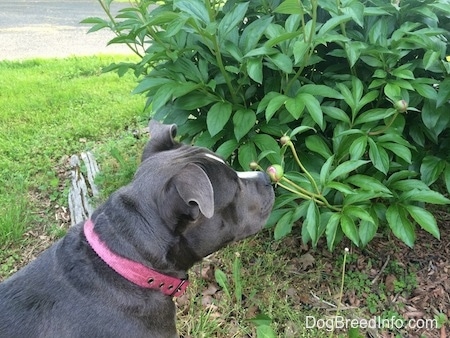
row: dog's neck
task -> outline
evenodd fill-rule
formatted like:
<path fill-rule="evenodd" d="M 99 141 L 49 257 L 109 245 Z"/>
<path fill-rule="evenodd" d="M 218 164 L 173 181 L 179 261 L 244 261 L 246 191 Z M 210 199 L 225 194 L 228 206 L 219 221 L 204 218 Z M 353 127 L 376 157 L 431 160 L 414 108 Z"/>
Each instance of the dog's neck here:
<path fill-rule="evenodd" d="M 145 288 L 158 290 L 166 295 L 174 297 L 182 295 L 185 291 L 189 283 L 186 279 L 180 279 L 160 273 L 142 264 L 118 255 L 111 251 L 108 247 L 99 237 L 94 228 L 94 222 L 89 218 L 84 225 L 84 233 L 87 241 L 95 253 L 109 266 L 120 275 L 129 281 L 141 287 Z"/>

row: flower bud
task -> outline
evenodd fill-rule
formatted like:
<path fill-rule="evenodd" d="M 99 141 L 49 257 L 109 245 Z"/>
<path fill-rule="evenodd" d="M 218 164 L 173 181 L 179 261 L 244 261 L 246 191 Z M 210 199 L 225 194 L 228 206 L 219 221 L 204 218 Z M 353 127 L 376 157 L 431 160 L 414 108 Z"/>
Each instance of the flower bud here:
<path fill-rule="evenodd" d="M 253 161 L 251 162 L 250 162 L 249 166 L 251 170 L 257 170 L 259 166 L 257 162 Z"/>
<path fill-rule="evenodd" d="M 284 171 L 281 165 L 274 164 L 267 168 L 267 173 L 273 182 L 279 182 L 283 176 L 284 175 Z"/>
<path fill-rule="evenodd" d="M 283 135 L 280 139 L 280 141 L 281 145 L 285 145 L 289 143 L 291 141 L 289 136 L 285 135 Z"/>
<path fill-rule="evenodd" d="M 394 103 L 394 107 L 398 112 L 403 113 L 407 111 L 408 107 L 408 103 L 405 100 L 401 99 L 403 100 L 399 100 Z"/>

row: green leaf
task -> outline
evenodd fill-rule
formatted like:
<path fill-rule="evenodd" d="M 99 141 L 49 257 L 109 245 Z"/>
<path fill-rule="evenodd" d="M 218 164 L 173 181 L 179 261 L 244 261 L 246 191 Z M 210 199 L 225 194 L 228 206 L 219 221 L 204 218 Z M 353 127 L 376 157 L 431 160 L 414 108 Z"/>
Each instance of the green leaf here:
<path fill-rule="evenodd" d="M 317 35 L 318 37 L 322 36 L 342 23 L 349 22 L 352 18 L 350 14 L 343 14 L 345 15 L 336 16 L 332 18 L 327 20 L 325 24 L 320 28 L 318 33 Z"/>
<path fill-rule="evenodd" d="M 379 145 L 385 149 L 389 150 L 400 158 L 407 162 L 408 164 L 412 163 L 412 156 L 411 152 L 409 148 L 403 145 L 395 143 L 382 143 Z"/>
<path fill-rule="evenodd" d="M 293 69 L 293 67 L 292 60 L 287 55 L 280 53 L 278 53 L 265 57 L 284 73 L 288 74 L 292 73 Z"/>
<path fill-rule="evenodd" d="M 309 114 L 314 121 L 322 130 L 324 128 L 323 119 L 323 113 L 319 102 L 313 95 L 306 93 L 301 93 L 299 94 L 298 94 L 304 102 Z"/>
<path fill-rule="evenodd" d="M 87 18 L 81 21 L 82 24 L 93 24 L 93 25 L 88 31 L 88 33 L 96 32 L 97 31 L 105 28 L 109 28 L 110 26 L 108 22 L 107 21 L 97 17 L 89 17 L 91 18 Z"/>
<path fill-rule="evenodd" d="M 303 14 L 303 10 L 301 6 L 303 6 L 296 0 L 284 0 L 274 11 L 275 13 L 286 14 Z"/>
<path fill-rule="evenodd" d="M 338 226 L 340 222 L 341 215 L 338 213 L 333 213 L 328 222 L 325 233 L 326 233 L 327 243 L 328 249 L 332 252 L 336 243 L 336 237 L 338 230 Z"/>
<path fill-rule="evenodd" d="M 291 138 L 292 138 L 296 135 L 300 134 L 306 131 L 313 130 L 311 131 L 315 131 L 315 129 L 311 127 L 307 126 L 299 126 L 293 129 L 289 136 Z"/>
<path fill-rule="evenodd" d="M 328 188 L 334 189 L 344 194 L 345 195 L 349 195 L 354 194 L 357 192 L 348 185 L 340 182 L 331 181 L 333 182 L 330 182 L 326 183 L 325 187 Z"/>
<path fill-rule="evenodd" d="M 265 110 L 269 104 L 272 100 L 280 95 L 282 95 L 277 92 L 272 91 L 268 93 L 261 99 L 261 100 L 258 105 L 257 112 L 258 114 Z M 284 102 L 284 101 L 279 105 L 281 106 Z M 287 98 L 286 95 L 285 98 Z"/>
<path fill-rule="evenodd" d="M 391 182 L 391 178 L 388 180 L 388 184 L 392 190 L 393 189 L 403 191 L 408 191 L 414 189 L 424 190 L 428 190 L 429 188 L 423 181 L 415 179 L 406 179 L 392 180 Z M 409 172 L 405 171 L 404 175 L 412 176 L 410 175 L 413 175 Z M 392 177 L 396 174 L 394 174 L 391 177 Z"/>
<path fill-rule="evenodd" d="M 436 106 L 438 108 L 450 100 L 450 77 L 448 77 L 442 81 L 439 85 L 439 88 L 438 93 Z"/>
<path fill-rule="evenodd" d="M 345 44 L 345 49 L 349 63 L 350 67 L 354 67 L 356 63 L 360 58 L 362 49 L 364 49 L 364 47 L 362 43 L 357 41 L 350 41 L 346 43 Z"/>
<path fill-rule="evenodd" d="M 242 51 L 244 55 L 250 51 L 255 48 L 255 47 L 259 42 L 265 31 L 272 21 L 274 17 L 263 17 L 258 19 L 247 25 L 242 34 L 239 41 L 239 46 Z"/>
<path fill-rule="evenodd" d="M 393 70 L 392 71 L 392 75 L 402 79 L 410 80 L 414 80 L 415 79 L 414 74 L 411 70 L 403 68 L 397 68 Z"/>
<path fill-rule="evenodd" d="M 263 326 L 257 326 L 256 331 L 257 338 L 275 338 L 277 337 L 274 331 L 270 326 L 266 325 L 261 325 Z"/>
<path fill-rule="evenodd" d="M 405 214 L 404 208 L 399 206 L 395 204 L 391 204 L 388 208 L 386 212 L 386 217 L 388 224 L 395 236 L 401 240 L 410 247 L 413 247 L 416 236 L 415 235 L 415 230 L 413 225 L 408 219 Z"/>
<path fill-rule="evenodd" d="M 360 203 L 366 203 L 371 200 L 373 199 L 384 198 L 389 198 L 392 196 L 382 192 L 373 191 L 357 190 L 352 190 L 355 192 L 352 194 L 348 194 L 350 195 L 345 196 L 343 205 L 350 205 Z"/>
<path fill-rule="evenodd" d="M 350 159 L 353 160 L 357 160 L 361 158 L 365 152 L 367 147 L 367 141 L 368 137 L 365 135 L 363 135 L 354 140 L 351 145 L 349 149 Z"/>
<path fill-rule="evenodd" d="M 267 157 L 271 163 L 281 163 L 282 159 L 280 155 L 280 147 L 278 143 L 272 136 L 265 134 L 259 134 L 252 137 L 252 140 L 258 149 L 265 153 Z M 261 154 L 258 158 L 258 161 L 261 156 Z"/>
<path fill-rule="evenodd" d="M 423 58 L 423 63 L 425 70 L 427 70 L 433 66 L 433 65 L 439 61 L 440 57 L 440 53 L 433 50 L 427 50 L 424 55 Z"/>
<path fill-rule="evenodd" d="M 333 155 L 329 157 L 323 165 L 320 171 L 320 183 L 323 187 L 327 181 L 332 165 L 333 165 L 335 156 Z"/>
<path fill-rule="evenodd" d="M 337 83 L 336 85 L 340 91 L 345 101 L 349 106 L 353 111 L 356 108 L 357 104 L 354 99 L 352 93 L 348 87 L 342 83 Z"/>
<path fill-rule="evenodd" d="M 340 220 L 341 228 L 345 235 L 357 246 L 359 246 L 359 236 L 358 231 L 354 222 L 352 218 L 346 214 L 342 214 Z"/>
<path fill-rule="evenodd" d="M 405 192 L 400 195 L 400 199 L 407 201 L 411 201 L 422 202 L 433 204 L 445 205 L 450 203 L 450 200 L 445 197 L 441 194 L 435 191 L 431 190 L 427 190 L 413 189 Z"/>
<path fill-rule="evenodd" d="M 349 125 L 351 124 L 349 116 L 341 109 L 336 107 L 328 106 L 321 106 L 322 110 L 325 114 L 333 119 L 344 122 Z"/>
<path fill-rule="evenodd" d="M 250 109 L 237 110 L 233 117 L 234 131 L 235 136 L 238 141 L 250 131 L 254 126 L 256 122 L 256 115 L 254 111 Z"/>
<path fill-rule="evenodd" d="M 309 200 L 311 201 L 307 202 L 308 206 L 307 213 L 302 226 L 306 228 L 308 232 L 314 247 L 317 245 L 317 241 L 319 240 L 318 231 L 319 226 L 320 222 L 320 215 L 317 206 L 313 200 Z"/>
<path fill-rule="evenodd" d="M 199 108 L 203 107 L 213 102 L 213 97 L 208 95 L 204 95 L 204 93 L 196 92 L 194 92 L 189 95 L 185 95 L 181 97 L 176 100 L 177 107 L 182 107 L 184 111 L 185 110 L 195 110 Z M 174 90 L 176 89 L 175 87 Z"/>
<path fill-rule="evenodd" d="M 378 227 L 376 223 L 362 220 L 360 223 L 358 231 L 360 240 L 363 247 L 367 245 L 374 237 L 377 231 Z"/>
<path fill-rule="evenodd" d="M 170 79 L 166 78 L 154 77 L 145 77 L 139 84 L 132 92 L 134 94 L 138 94 L 143 93 L 149 91 L 154 88 L 159 87 L 165 84 L 171 83 L 175 88 L 177 86 L 176 85 L 174 81 Z"/>
<path fill-rule="evenodd" d="M 297 64 L 305 59 L 305 57 L 309 51 L 310 49 L 311 44 L 308 42 L 303 41 L 305 40 L 299 40 L 295 42 L 293 47 L 294 59 L 295 64 Z"/>
<path fill-rule="evenodd" d="M 421 179 L 425 184 L 430 185 L 436 181 L 444 170 L 446 166 L 445 161 L 435 156 L 430 155 L 425 157 L 422 161 L 421 168 L 420 166 Z"/>
<path fill-rule="evenodd" d="M 377 169 L 385 174 L 387 174 L 389 170 L 390 164 L 389 157 L 386 151 L 380 146 L 375 143 L 372 138 L 368 138 L 369 144 L 369 157 L 371 160 L 373 164 Z"/>
<path fill-rule="evenodd" d="M 237 3 L 231 11 L 227 12 L 220 22 L 218 26 L 218 34 L 220 39 L 226 39 L 229 33 L 237 26 L 243 21 L 248 8 L 249 2 L 242 3 Z"/>
<path fill-rule="evenodd" d="M 262 84 L 263 79 L 263 75 L 262 58 L 248 58 L 246 63 L 247 67 L 247 72 L 250 78 L 256 82 L 260 84 Z"/>
<path fill-rule="evenodd" d="M 362 28 L 364 27 L 364 12 L 365 6 L 361 3 L 357 1 L 351 1 L 347 6 L 343 6 L 342 8 L 342 12 L 350 15 L 353 20 Z"/>
<path fill-rule="evenodd" d="M 401 94 L 401 88 L 396 84 L 391 83 L 387 83 L 384 88 L 384 92 L 387 97 L 394 102 L 400 99 L 402 99 Z"/>
<path fill-rule="evenodd" d="M 84 19 L 79 23 L 86 24 L 104 24 L 106 28 L 108 26 L 108 22 L 105 20 L 101 18 L 97 17 L 89 17 Z"/>
<path fill-rule="evenodd" d="M 344 213 L 353 219 L 358 219 L 375 224 L 375 222 L 369 212 L 360 206 L 350 205 L 344 207 Z"/>
<path fill-rule="evenodd" d="M 359 101 L 357 106 L 357 110 L 359 110 L 369 103 L 375 101 L 379 96 L 379 91 L 377 90 L 373 90 L 364 95 Z"/>
<path fill-rule="evenodd" d="M 215 136 L 218 133 L 223 130 L 224 127 L 230 118 L 232 111 L 232 104 L 228 102 L 218 102 L 213 105 L 210 109 L 207 114 L 207 127 L 209 132 L 211 136 Z"/>
<path fill-rule="evenodd" d="M 250 163 L 257 160 L 257 155 L 255 146 L 253 142 L 249 142 L 242 145 L 238 148 L 238 160 L 240 165 L 244 170 L 248 170 L 250 167 Z"/>
<path fill-rule="evenodd" d="M 292 230 L 292 219 L 293 211 L 288 211 L 290 212 L 285 213 L 278 221 L 275 227 L 274 234 L 274 240 L 278 240 L 284 237 L 289 234 Z"/>
<path fill-rule="evenodd" d="M 300 118 L 303 112 L 305 107 L 305 103 L 303 99 L 304 98 L 299 95 L 298 95 L 294 98 L 289 98 L 284 102 L 285 106 L 288 111 L 296 120 Z"/>
<path fill-rule="evenodd" d="M 352 184 L 364 190 L 370 191 L 381 192 L 391 195 L 392 194 L 391 192 L 385 185 L 375 178 L 370 176 L 360 174 L 356 174 L 351 176 L 347 178 L 345 182 L 348 183 Z"/>
<path fill-rule="evenodd" d="M 253 323 L 257 326 L 259 326 L 270 325 L 272 320 L 271 319 L 270 317 L 262 313 L 260 314 L 259 314 L 255 317 L 248 320 Z"/>
<path fill-rule="evenodd" d="M 427 98 L 431 100 L 436 101 L 438 97 L 438 94 L 434 88 L 430 85 L 423 83 L 417 82 L 413 82 L 412 85 L 416 92 L 420 94 L 423 97 Z"/>
<path fill-rule="evenodd" d="M 228 285 L 229 287 L 229 284 L 226 275 L 223 271 L 219 269 L 215 269 L 214 273 L 215 275 L 215 279 L 217 283 L 223 290 L 228 297 L 231 297 L 230 291 Z"/>
<path fill-rule="evenodd" d="M 287 96 L 277 93 L 274 95 L 270 95 L 270 100 L 267 106 L 265 113 L 266 121 L 270 121 L 273 116 L 280 107 L 285 103 L 288 98 Z M 260 104 L 264 103 L 262 102 L 262 100 Z M 258 105 L 258 109 L 259 111 L 259 107 Z M 267 96 L 266 94 L 265 99 Z"/>
<path fill-rule="evenodd" d="M 307 137 L 306 136 L 305 143 L 306 147 L 310 150 L 314 152 L 319 154 L 326 159 L 327 159 L 333 155 L 331 151 L 326 143 L 323 139 L 323 138 L 318 135 L 312 135 Z"/>
<path fill-rule="evenodd" d="M 215 152 L 220 156 L 226 159 L 228 159 L 237 148 L 238 147 L 238 143 L 235 139 L 231 139 L 224 142 L 219 146 Z"/>
<path fill-rule="evenodd" d="M 435 217 L 431 213 L 424 209 L 420 207 L 412 205 L 406 205 L 405 207 L 411 216 L 421 227 L 423 229 L 428 232 L 436 238 L 440 240 L 440 234 L 437 223 Z"/>
<path fill-rule="evenodd" d="M 174 7 L 179 9 L 184 12 L 206 24 L 210 22 L 208 11 L 205 6 L 204 2 L 199 0 L 175 0 L 174 3 Z"/>
<path fill-rule="evenodd" d="M 450 165 L 447 161 L 444 173 L 444 177 L 447 190 L 447 192 L 450 192 Z"/>
<path fill-rule="evenodd" d="M 335 170 L 330 174 L 329 179 L 329 180 L 333 180 L 341 176 L 342 176 L 346 175 L 355 170 L 361 166 L 369 162 L 370 161 L 362 160 L 349 160 L 337 166 Z"/>
<path fill-rule="evenodd" d="M 172 83 L 171 83 L 160 86 L 159 88 L 156 92 L 153 97 L 152 104 L 152 109 L 153 111 L 157 111 L 165 105 L 172 97 L 174 88 L 175 88 Z"/>
<path fill-rule="evenodd" d="M 379 121 L 384 119 L 395 114 L 395 109 L 393 108 L 375 108 L 366 111 L 358 116 L 355 121 L 355 125 L 358 125 L 375 121 Z"/>
<path fill-rule="evenodd" d="M 343 97 L 341 93 L 330 87 L 323 85 L 310 84 L 306 84 L 301 87 L 300 86 L 299 93 L 307 93 L 312 95 L 330 98 L 339 99 L 339 100 L 344 98 Z"/>

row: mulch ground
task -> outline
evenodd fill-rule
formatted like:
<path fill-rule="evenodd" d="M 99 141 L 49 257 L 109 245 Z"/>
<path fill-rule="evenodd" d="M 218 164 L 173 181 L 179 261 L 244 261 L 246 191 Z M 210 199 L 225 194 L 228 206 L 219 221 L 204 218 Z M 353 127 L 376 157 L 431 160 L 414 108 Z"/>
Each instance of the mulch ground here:
<path fill-rule="evenodd" d="M 370 292 L 358 292 L 353 289 L 347 290 L 342 296 L 340 308 L 340 315 L 368 319 L 379 314 L 369 312 L 368 301 L 371 292 L 387 295 L 382 304 L 378 304 L 378 312 L 383 308 L 399 314 L 414 327 L 403 326 L 392 330 L 378 329 L 365 331 L 366 337 L 378 337 L 382 338 L 401 337 L 407 338 L 411 337 L 444 338 L 450 335 L 450 258 L 450 213 L 442 211 L 434 211 L 441 233 L 441 239 L 438 240 L 424 231 L 418 231 L 414 248 L 410 248 L 396 238 L 377 237 L 365 249 L 351 248 L 351 252 L 357 260 L 346 264 L 346 273 L 357 271 L 366 276 L 371 285 Z M 322 278 L 308 289 L 298 295 L 300 301 L 313 307 L 319 307 L 331 311 L 336 311 L 335 305 L 339 303 L 337 285 L 337 259 L 343 256 L 345 242 L 333 254 L 317 250 L 307 250 L 297 259 L 297 270 L 310 271 L 316 267 L 320 268 L 327 278 Z M 417 283 L 410 288 L 403 283 L 409 279 L 398 278 L 403 272 L 398 270 L 403 270 L 404 276 L 413 275 Z M 441 328 L 436 328 L 436 323 L 431 322 L 435 317 L 445 315 L 447 319 Z M 386 268 L 389 262 L 394 262 L 398 269 L 396 274 Z M 399 281 L 402 286 L 403 292 L 397 291 L 396 286 Z M 331 303 L 325 300 L 332 298 Z M 310 291 L 314 290 L 315 294 Z"/>

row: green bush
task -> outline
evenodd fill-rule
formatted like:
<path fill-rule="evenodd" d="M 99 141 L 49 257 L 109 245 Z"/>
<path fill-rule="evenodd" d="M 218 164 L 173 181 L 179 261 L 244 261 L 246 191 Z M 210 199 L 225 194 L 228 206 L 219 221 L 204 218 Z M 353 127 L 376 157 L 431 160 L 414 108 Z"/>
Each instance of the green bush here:
<path fill-rule="evenodd" d="M 113 15 L 110 9 L 111 0 L 99 0 L 109 19 L 89 18 L 83 21 L 92 25 L 91 31 L 109 27 L 117 36 L 109 43 L 126 43 L 141 57 L 140 62 L 111 65 L 107 70 L 117 70 L 121 75 L 132 68 L 141 81 L 134 92 L 146 95 L 148 109 L 156 119 L 178 124 L 183 139 L 214 150 L 229 160 L 234 167 L 247 169 L 253 160 L 264 168 L 272 164 L 282 165 L 285 173 L 278 185 L 276 204 L 268 225 L 275 225 L 275 238 L 290 234 L 293 225 L 302 221 L 301 233 L 304 241 L 316 245 L 324 235 L 331 250 L 344 235 L 358 246 L 366 245 L 385 224 L 408 246 L 414 245 L 417 225 L 439 239 L 439 231 L 434 216 L 424 208 L 426 204 L 447 204 L 449 200 L 429 187 L 441 177 L 450 190 L 449 128 L 450 120 L 450 62 L 448 42 L 450 35 L 450 4 L 448 0 L 372 1 L 334 0 L 290 0 L 210 1 L 206 0 L 138 1 Z M 277 141 L 285 136 L 283 145 Z"/>

